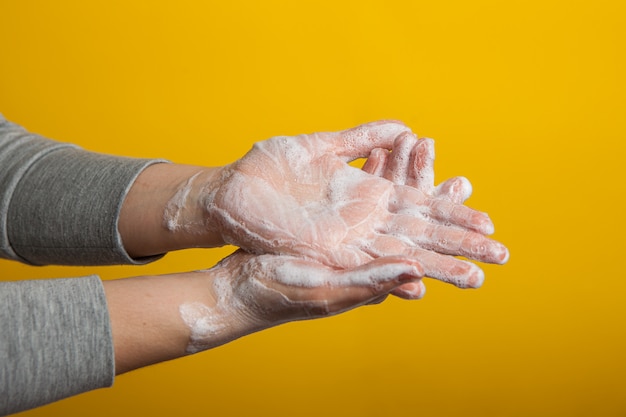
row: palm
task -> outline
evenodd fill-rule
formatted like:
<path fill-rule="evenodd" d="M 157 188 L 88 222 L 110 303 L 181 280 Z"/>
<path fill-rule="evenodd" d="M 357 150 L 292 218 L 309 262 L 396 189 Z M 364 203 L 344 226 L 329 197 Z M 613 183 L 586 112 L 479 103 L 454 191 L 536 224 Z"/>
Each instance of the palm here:
<path fill-rule="evenodd" d="M 394 140 L 400 133 L 408 131 L 403 125 L 379 123 L 337 133 L 325 133 L 288 138 L 278 137 L 259 143 L 243 159 L 223 169 L 221 185 L 206 204 L 212 224 L 218 225 L 225 241 L 255 253 L 303 255 L 332 267 L 351 268 L 362 264 L 376 257 L 410 253 L 420 247 L 478 258 L 484 257 L 484 251 L 492 252 L 484 241 L 468 242 L 458 247 L 470 229 L 483 232 L 493 226 L 485 215 L 458 204 L 434 198 L 411 186 L 395 184 L 389 180 L 370 175 L 348 165 L 347 161 L 368 155 L 373 147 L 391 148 Z"/>
<path fill-rule="evenodd" d="M 214 288 L 218 300 L 229 304 L 220 307 L 234 309 L 233 315 L 245 318 L 254 318 L 257 326 L 261 328 L 287 321 L 316 318 L 340 313 L 362 305 L 372 303 L 385 298 L 389 292 L 400 285 L 415 285 L 418 290 L 418 297 L 423 295 L 424 289 L 421 279 L 423 272 L 421 265 L 416 261 L 402 256 L 379 258 L 355 268 L 337 270 L 313 261 L 286 255 L 254 255 L 238 250 L 218 264 L 213 270 L 219 272 Z"/>
<path fill-rule="evenodd" d="M 368 175 L 348 165 L 337 156 L 330 154 L 317 154 L 306 150 L 306 138 L 293 138 L 282 144 L 282 138 L 274 138 L 257 146 L 241 160 L 228 168 L 228 178 L 214 200 L 215 207 L 223 214 L 221 221 L 227 224 L 227 240 L 249 251 L 268 253 L 304 255 L 330 266 L 347 268 L 359 265 L 371 258 L 365 252 L 365 245 L 375 239 L 377 230 L 389 220 L 388 198 L 393 192 L 393 183 Z"/>

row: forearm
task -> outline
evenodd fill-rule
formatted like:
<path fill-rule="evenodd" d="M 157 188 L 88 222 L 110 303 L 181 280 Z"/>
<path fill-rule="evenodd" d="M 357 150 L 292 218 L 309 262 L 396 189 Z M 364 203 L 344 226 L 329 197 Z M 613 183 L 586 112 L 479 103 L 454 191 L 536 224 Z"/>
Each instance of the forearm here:
<path fill-rule="evenodd" d="M 215 182 L 221 169 L 175 164 L 155 164 L 142 171 L 133 184 L 122 206 L 118 227 L 126 251 L 133 257 L 153 256 L 174 250 L 197 247 L 216 247 L 224 245 L 222 238 L 207 222 L 205 211 L 196 197 L 198 193 L 197 187 L 206 187 Z M 180 220 L 184 216 L 185 221 Z"/>
<path fill-rule="evenodd" d="M 29 132 L 17 125 L 7 121 L 0 116 L 0 256 L 37 265 L 54 264 L 91 265 L 141 263 L 155 259 L 134 259 L 124 250 L 118 230 L 118 220 L 122 204 L 131 186 L 142 171 L 151 165 L 163 161 L 129 158 L 100 154 L 79 149 L 73 145 L 53 141 Z"/>
<path fill-rule="evenodd" d="M 336 270 L 317 263 L 290 256 L 270 255 L 255 256 L 239 250 L 209 270 L 161 276 L 140 277 L 104 282 L 112 330 L 117 374 L 152 364 L 213 348 L 254 332 L 291 321 L 325 317 L 381 300 L 391 291 L 406 283 L 412 286 L 414 299 L 421 298 L 425 290 L 421 282 L 423 271 L 419 263 L 406 257 L 393 257 L 379 258 L 363 266 L 349 270 Z"/>
<path fill-rule="evenodd" d="M 113 336 L 116 374 L 120 374 L 137 368 L 183 356 L 185 352 L 186 341 L 189 336 L 185 330 L 178 311 L 178 305 L 190 285 L 193 285 L 193 281 L 185 278 L 172 276 L 170 277 L 139 277 L 103 282 L 105 290 Z"/>
<path fill-rule="evenodd" d="M 194 272 L 157 276 L 144 276 L 103 282 L 108 305 L 114 344 L 116 374 L 120 374 L 142 367 L 180 357 L 223 344 L 259 329 L 252 326 L 223 311 L 218 307 L 213 284 L 216 273 L 212 270 L 200 272 Z M 194 328 L 209 326 L 209 320 L 219 320 L 222 325 L 215 325 L 201 347 L 194 345 Z M 199 306 L 201 310 L 196 318 L 193 309 Z M 194 319 L 202 319 L 204 324 L 194 323 Z"/>

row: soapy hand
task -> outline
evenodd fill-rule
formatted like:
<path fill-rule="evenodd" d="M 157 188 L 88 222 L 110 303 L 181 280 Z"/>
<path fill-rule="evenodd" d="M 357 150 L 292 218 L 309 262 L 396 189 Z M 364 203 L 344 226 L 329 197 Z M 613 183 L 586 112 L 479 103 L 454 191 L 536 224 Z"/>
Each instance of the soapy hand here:
<path fill-rule="evenodd" d="M 336 270 L 313 261 L 287 255 L 253 255 L 239 250 L 209 270 L 197 273 L 212 276 L 212 301 L 207 304 L 198 302 L 186 303 L 180 306 L 181 317 L 191 331 L 190 342 L 186 352 L 193 353 L 211 348 L 247 334 L 286 322 L 330 316 L 367 304 L 380 301 L 399 285 L 411 283 L 416 289 L 415 298 L 419 298 L 425 292 L 421 280 L 423 270 L 417 261 L 401 256 L 378 258 L 364 265 L 344 270 Z"/>
<path fill-rule="evenodd" d="M 396 184 L 408 185 L 419 190 L 430 198 L 444 200 L 456 204 L 463 204 L 470 196 L 472 192 L 472 186 L 465 177 L 455 177 L 448 180 L 435 187 L 434 182 L 434 160 L 435 156 L 433 140 L 428 138 L 417 139 L 415 135 L 410 132 L 404 132 L 395 141 L 391 152 L 381 148 L 373 150 L 363 167 L 364 171 L 374 175 L 388 179 Z M 411 254 L 422 263 L 427 276 L 450 282 L 462 282 L 467 280 L 467 276 L 473 274 L 482 275 L 482 271 L 476 272 L 478 268 L 475 264 L 455 258 L 454 255 L 466 255 L 467 251 L 460 247 L 468 242 L 474 242 L 479 245 L 481 241 L 493 248 L 497 248 L 493 241 L 474 231 L 461 229 L 455 232 L 459 237 L 464 235 L 457 250 L 451 247 L 441 253 L 431 250 L 427 246 L 413 249 Z M 393 294 L 405 298 L 412 298 L 413 289 L 410 284 L 396 289 Z M 498 263 L 505 263 L 508 259 L 508 250 L 503 259 Z M 454 239 L 454 233 L 450 232 L 448 239 Z"/>
<path fill-rule="evenodd" d="M 436 187 L 434 183 L 434 161 L 435 157 L 434 142 L 431 138 L 418 138 L 411 132 L 404 132 L 395 139 L 391 153 L 385 149 L 379 148 L 373 149 L 363 167 L 364 171 L 373 175 L 385 178 L 396 184 L 406 185 L 417 188 L 425 194 L 434 198 L 445 199 L 456 204 L 462 204 L 471 196 L 472 190 L 471 183 L 464 177 L 455 177 L 447 180 Z"/>
<path fill-rule="evenodd" d="M 493 224 L 487 215 L 451 201 L 431 195 L 413 184 L 395 184 L 389 180 L 371 175 L 351 166 L 347 162 L 366 156 L 375 148 L 392 149 L 395 139 L 411 131 L 399 122 L 376 122 L 339 132 L 318 133 L 293 137 L 277 137 L 256 144 L 251 151 L 238 161 L 221 169 L 219 179 L 203 185 L 197 200 L 205 212 L 205 225 L 220 234 L 224 241 L 256 254 L 281 254 L 305 257 L 334 268 L 352 268 L 369 262 L 375 258 L 393 255 L 409 255 L 421 260 L 424 254 L 439 253 L 461 255 L 483 262 L 501 263 L 507 260 L 508 252 L 504 246 L 483 236 L 493 232 Z M 433 258 L 430 263 L 442 272 L 438 278 L 461 287 L 476 287 L 481 285 L 483 278 L 482 270 L 470 263 L 450 263 L 448 258 Z M 179 213 L 178 224 L 185 224 L 184 213 Z"/>

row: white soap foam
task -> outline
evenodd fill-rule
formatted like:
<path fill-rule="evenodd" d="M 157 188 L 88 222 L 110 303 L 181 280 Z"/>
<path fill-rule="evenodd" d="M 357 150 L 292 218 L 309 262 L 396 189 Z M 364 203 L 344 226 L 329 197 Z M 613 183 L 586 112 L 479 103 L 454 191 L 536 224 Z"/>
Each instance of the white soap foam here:
<path fill-rule="evenodd" d="M 189 328 L 191 332 L 189 344 L 186 351 L 191 354 L 208 349 L 214 346 L 216 337 L 227 327 L 224 318 L 216 310 L 198 302 L 192 302 L 190 303 L 185 303 L 179 306 L 179 311 L 182 319 Z"/>
<path fill-rule="evenodd" d="M 200 171 L 189 178 L 182 187 L 180 187 L 174 195 L 168 202 L 166 205 L 163 216 L 164 224 L 168 230 L 174 232 L 188 227 L 184 219 L 183 212 L 186 205 L 187 199 L 192 189 L 194 180 L 200 175 Z"/>

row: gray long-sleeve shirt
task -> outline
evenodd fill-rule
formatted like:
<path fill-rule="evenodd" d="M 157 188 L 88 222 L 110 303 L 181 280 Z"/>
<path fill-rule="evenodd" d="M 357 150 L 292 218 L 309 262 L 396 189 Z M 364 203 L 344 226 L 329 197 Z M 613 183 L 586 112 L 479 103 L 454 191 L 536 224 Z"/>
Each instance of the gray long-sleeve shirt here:
<path fill-rule="evenodd" d="M 150 261 L 132 259 L 124 250 L 117 226 L 121 206 L 128 191 L 136 178 L 145 167 L 159 161 L 123 158 L 84 151 L 73 145 L 52 141 L 31 133 L 8 121 L 0 113 L 0 257 L 35 265 L 55 264 L 76 265 L 133 264 Z M 114 376 L 114 353 L 107 307 L 101 280 L 96 276 L 77 279 L 65 279 L 0 282 L 0 415 L 18 412 L 86 391 L 112 385 Z"/>

